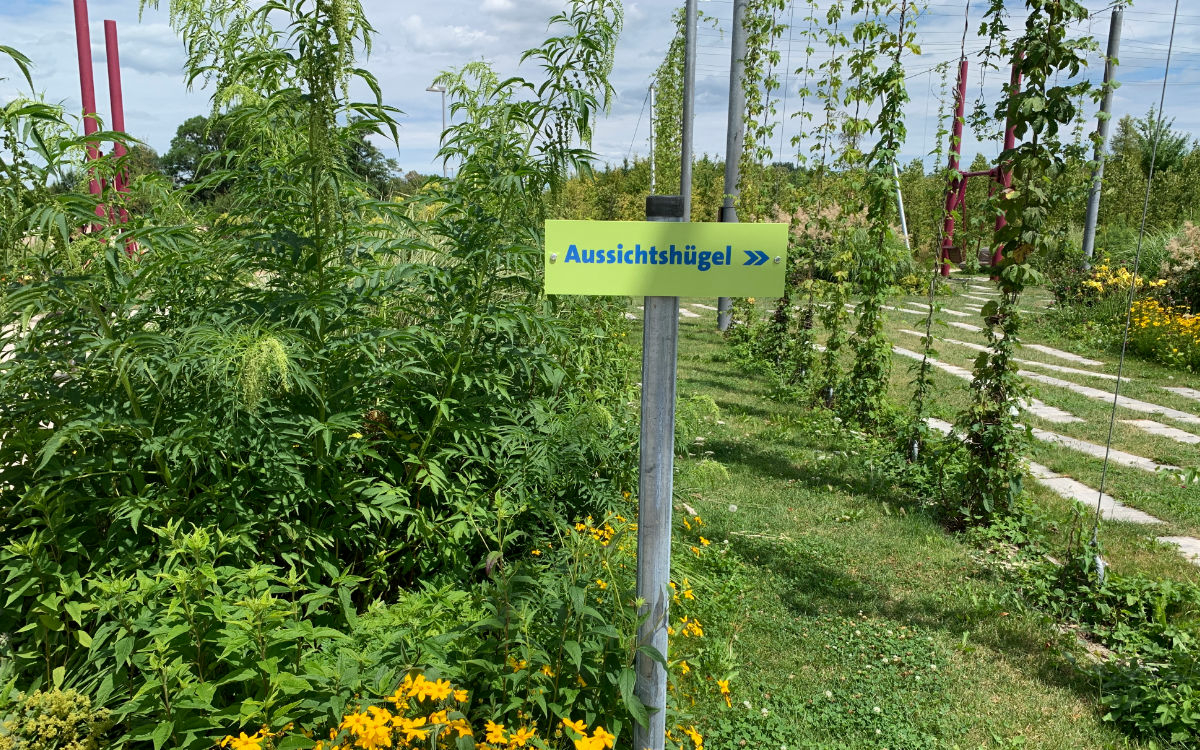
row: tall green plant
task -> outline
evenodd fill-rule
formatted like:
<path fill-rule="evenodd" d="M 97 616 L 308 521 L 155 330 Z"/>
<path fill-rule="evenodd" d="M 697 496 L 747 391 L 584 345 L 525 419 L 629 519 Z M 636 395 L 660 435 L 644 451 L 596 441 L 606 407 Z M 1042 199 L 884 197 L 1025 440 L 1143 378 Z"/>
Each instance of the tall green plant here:
<path fill-rule="evenodd" d="M 1020 341 L 1021 319 L 1018 303 L 1022 291 L 1040 277 L 1029 261 L 1034 254 L 1053 252 L 1065 239 L 1048 227 L 1048 218 L 1055 201 L 1070 147 L 1062 142 L 1059 134 L 1077 118 L 1076 97 L 1091 90 L 1089 82 L 1055 84 L 1060 75 L 1069 82 L 1086 67 L 1086 55 L 1096 46 L 1092 38 L 1073 38 L 1068 35 L 1069 24 L 1087 18 L 1087 10 L 1075 0 L 1026 0 L 1027 16 L 1021 37 L 999 42 L 1003 56 L 1011 56 L 1022 81 L 1019 89 L 1009 84 L 995 112 L 996 120 L 1009 122 L 1015 130 L 1018 145 L 1000 154 L 1001 165 L 1012 173 L 1013 188 L 999 197 L 998 206 L 1007 218 L 1007 225 L 996 233 L 996 242 L 1003 247 L 1005 257 L 998 270 L 1000 299 L 986 304 L 983 310 L 989 351 L 980 355 L 975 364 L 971 406 L 958 418 L 974 465 L 970 473 L 962 517 L 969 523 L 1000 517 L 1011 510 L 1021 489 L 1026 437 L 1020 421 L 1029 390 L 1018 374 L 1013 358 Z M 1006 29 L 1004 3 L 994 0 L 986 12 L 986 25 L 1001 38 Z"/>
<path fill-rule="evenodd" d="M 858 324 L 854 334 L 855 360 L 851 374 L 852 389 L 846 406 L 867 425 L 878 423 L 884 409 L 891 364 L 891 346 L 883 327 L 883 307 L 895 279 L 896 256 L 889 246 L 890 226 L 896 215 L 894 173 L 899 151 L 907 133 L 902 114 L 908 100 L 903 63 L 904 52 L 920 54 L 915 42 L 916 10 L 907 0 L 900 0 L 896 29 L 892 29 L 885 18 L 894 5 L 889 2 L 860 2 L 854 8 L 867 13 L 867 18 L 856 26 L 855 37 L 862 40 L 861 50 L 851 57 L 851 70 L 860 84 L 856 87 L 856 100 L 864 96 L 880 98 L 880 115 L 868 128 L 878 139 L 864 161 L 864 184 L 870 241 L 857 260 L 857 281 L 864 297 L 858 307 Z M 875 61 L 880 54 L 889 60 L 887 69 L 879 70 Z"/>

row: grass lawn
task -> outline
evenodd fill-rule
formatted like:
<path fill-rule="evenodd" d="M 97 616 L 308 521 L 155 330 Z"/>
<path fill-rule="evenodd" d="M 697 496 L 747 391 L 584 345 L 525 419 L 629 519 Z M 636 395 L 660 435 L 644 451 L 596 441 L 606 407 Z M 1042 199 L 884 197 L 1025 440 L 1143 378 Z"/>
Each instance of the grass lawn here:
<path fill-rule="evenodd" d="M 1069 664 L 1068 657 L 1083 658 L 1083 648 L 1043 616 L 1024 607 L 985 549 L 949 533 L 896 495 L 831 418 L 775 396 L 770 379 L 734 367 L 710 315 L 682 322 L 679 361 L 680 399 L 707 394 L 722 412 L 691 456 L 678 461 L 677 496 L 704 516 L 714 544 L 726 544 L 746 568 L 733 595 L 738 610 L 726 613 L 739 671 L 732 681 L 732 707 L 708 715 L 707 748 L 1093 748 L 1144 747 L 1104 724 L 1096 704 L 1097 686 Z M 1116 564 L 1185 578 L 1195 573 L 1174 551 L 1147 540 L 1145 530 L 1105 523 L 1102 536 Z M 1035 490 L 1052 521 L 1066 528 L 1072 518 L 1072 503 Z M 945 417 L 961 404 L 966 383 L 946 375 Z M 895 397 L 903 399 L 909 372 L 899 359 L 894 377 Z M 729 471 L 727 480 L 705 470 L 704 458 L 717 460 Z"/>

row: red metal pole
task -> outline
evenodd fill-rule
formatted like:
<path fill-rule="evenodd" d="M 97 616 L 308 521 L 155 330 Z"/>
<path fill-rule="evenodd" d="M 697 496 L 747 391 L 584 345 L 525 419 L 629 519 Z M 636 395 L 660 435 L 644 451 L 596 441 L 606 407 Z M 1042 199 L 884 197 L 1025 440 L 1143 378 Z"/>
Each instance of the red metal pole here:
<path fill-rule="evenodd" d="M 956 102 L 948 169 L 954 173 L 948 185 L 945 204 L 945 217 L 941 255 L 941 275 L 948 278 L 950 271 L 950 251 L 954 246 L 955 219 L 954 214 L 960 202 L 961 187 L 963 180 L 960 170 L 960 164 L 965 113 L 965 104 L 967 84 L 968 62 L 965 58 L 960 61 Z"/>
<path fill-rule="evenodd" d="M 116 21 L 106 19 L 104 23 L 109 90 L 112 118 L 111 130 L 118 133 L 125 133 L 125 124 L 122 85 L 119 56 L 119 50 Z M 121 193 L 127 193 L 127 175 L 123 170 L 114 177 L 114 188 Z M 117 140 L 114 145 L 114 153 L 119 158 L 124 157 L 128 152 L 122 140 Z M 119 209 L 121 223 L 128 222 L 128 213 L 123 207 Z"/>
<path fill-rule="evenodd" d="M 87 0 L 74 0 L 74 15 L 85 135 L 91 135 L 97 132 L 99 127 L 96 117 L 96 102 L 88 16 Z M 90 167 L 92 178 L 89 185 L 90 194 L 100 196 L 103 191 L 103 183 L 95 177 L 95 167 Z M 87 149 L 88 160 L 93 162 L 99 158 L 99 149 L 94 141 L 89 141 Z M 103 205 L 97 205 L 96 215 L 103 218 L 107 215 Z M 93 225 L 93 231 L 99 228 Z"/>
<path fill-rule="evenodd" d="M 996 168 L 1002 196 L 1012 188 L 1012 174 L 1005 164 L 1001 163 Z M 1020 54 L 1014 62 L 1010 79 L 1010 97 L 1019 93 L 1022 82 L 1022 77 L 1019 66 L 1019 62 L 1022 56 Z M 1011 151 L 1016 146 L 1015 125 L 1009 115 L 1004 140 L 1004 152 Z M 1003 260 L 1004 244 L 998 243 L 994 251 L 991 264 L 993 269 L 997 268 Z M 1007 225 L 1006 215 L 1002 212 L 998 214 L 994 231 L 998 232 Z M 992 279 L 998 281 L 998 276 L 994 272 Z"/>

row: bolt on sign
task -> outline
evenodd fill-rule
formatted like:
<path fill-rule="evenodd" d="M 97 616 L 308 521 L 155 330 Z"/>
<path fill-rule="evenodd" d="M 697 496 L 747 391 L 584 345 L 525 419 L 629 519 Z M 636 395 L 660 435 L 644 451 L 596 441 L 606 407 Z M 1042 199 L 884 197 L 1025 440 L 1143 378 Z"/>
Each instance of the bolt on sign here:
<path fill-rule="evenodd" d="M 547 294 L 696 297 L 740 296 L 778 297 L 783 294 L 788 234 L 788 224 L 762 224 L 614 221 L 557 221 L 546 221 L 545 290 Z"/>

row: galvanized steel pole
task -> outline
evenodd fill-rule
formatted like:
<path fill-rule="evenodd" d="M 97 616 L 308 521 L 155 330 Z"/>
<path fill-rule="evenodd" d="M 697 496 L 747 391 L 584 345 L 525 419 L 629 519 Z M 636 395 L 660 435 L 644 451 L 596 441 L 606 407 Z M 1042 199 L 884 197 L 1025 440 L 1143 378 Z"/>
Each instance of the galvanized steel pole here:
<path fill-rule="evenodd" d="M 720 222 L 739 222 L 735 204 L 739 194 L 739 175 L 740 159 L 744 145 L 745 123 L 744 119 L 746 106 L 744 84 L 747 37 L 744 21 L 748 0 L 734 0 L 731 27 L 731 47 L 726 148 L 724 178 L 723 201 L 719 217 Z M 718 330 L 725 331 L 730 326 L 732 303 L 729 297 L 719 297 L 718 302 Z"/>
<path fill-rule="evenodd" d="M 1124 9 L 1119 4 L 1113 11 L 1111 16 L 1104 77 L 1104 90 L 1097 127 L 1097 138 L 1095 150 L 1095 163 L 1088 200 L 1083 239 L 1084 267 L 1088 267 L 1093 256 L 1105 162 L 1106 152 L 1111 115 L 1115 73 L 1120 47 Z"/>
<path fill-rule="evenodd" d="M 909 234 L 899 172 L 897 164 L 893 161 L 893 170 L 897 200 L 898 210 L 901 228 L 907 250 L 911 253 L 912 249 Z"/>
<path fill-rule="evenodd" d="M 638 630 L 638 646 L 648 646 L 665 659 L 668 652 L 668 643 L 671 530 L 679 297 L 644 297 L 643 360 L 642 379 L 636 597 L 644 603 L 638 614 L 644 618 Z M 636 694 L 650 712 L 648 726 L 634 725 L 633 747 L 639 750 L 664 750 L 665 744 L 666 667 L 659 660 L 639 651 L 635 656 Z M 681 196 L 652 196 L 647 197 L 646 216 L 647 221 L 683 221 L 685 207 Z"/>
<path fill-rule="evenodd" d="M 683 221 L 691 221 L 692 163 L 694 119 L 694 106 L 697 48 L 697 0 L 687 0 L 685 8 L 685 51 L 682 114 L 680 192 L 683 202 Z"/>
<path fill-rule="evenodd" d="M 649 158 L 650 176 L 650 195 L 654 195 L 656 189 L 655 156 L 655 87 L 652 83 L 649 88 L 650 124 L 650 154 Z"/>

